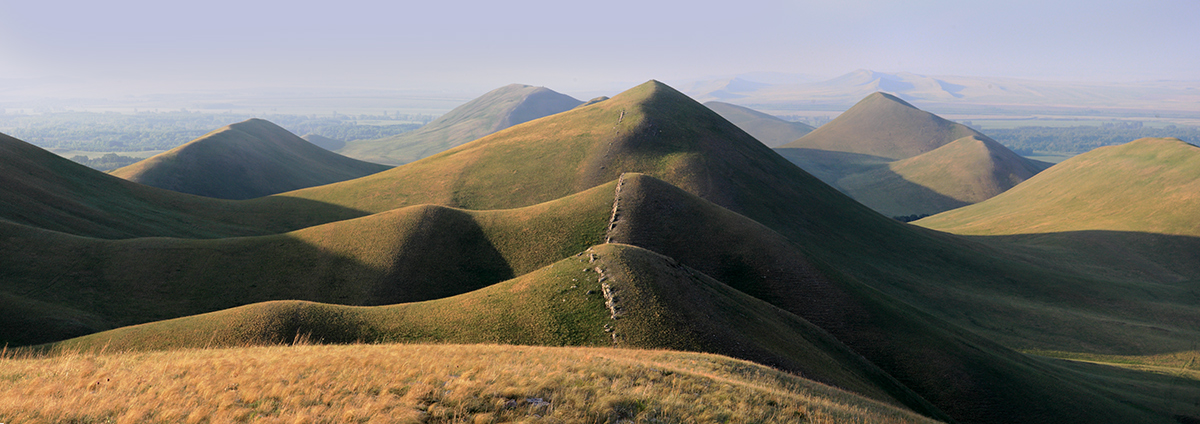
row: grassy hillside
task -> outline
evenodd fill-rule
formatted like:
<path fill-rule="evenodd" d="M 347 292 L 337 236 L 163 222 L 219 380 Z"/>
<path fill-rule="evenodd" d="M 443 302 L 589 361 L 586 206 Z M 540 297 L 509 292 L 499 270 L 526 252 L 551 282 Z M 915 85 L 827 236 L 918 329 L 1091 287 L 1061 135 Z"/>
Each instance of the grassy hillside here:
<path fill-rule="evenodd" d="M 248 199 L 356 178 L 385 170 L 391 167 L 361 161 L 342 156 L 319 147 L 265 120 L 252 119 L 218 129 L 174 149 L 111 172 L 111 174 L 134 182 L 175 191 L 209 197 L 227 199 Z"/>
<path fill-rule="evenodd" d="M 928 152 L 961 138 L 973 136 L 987 139 L 984 135 L 966 126 L 943 119 L 933 114 L 923 111 L 892 95 L 881 92 L 877 92 L 868 96 L 830 122 L 795 141 L 781 146 L 785 148 L 804 148 L 855 153 L 898 159 L 904 159 Z"/>
<path fill-rule="evenodd" d="M 176 351 L 111 355 L 66 355 L 42 359 L 0 359 L 0 418 L 8 422 L 273 422 L 277 421 L 426 422 L 512 422 L 529 420 L 589 423 L 632 421 L 764 423 L 807 421 L 829 423 L 924 423 L 933 421 L 910 412 L 752 363 L 715 355 L 652 350 L 473 345 L 355 345 L 347 346 L 304 346 Z M 76 395 L 81 387 L 89 389 L 84 396 Z M 74 370 L 78 372 L 48 372 L 44 370 Z"/>
<path fill-rule="evenodd" d="M 0 213 L 0 219 L 55 231 L 98 238 L 121 238 L 155 236 L 186 237 L 214 237 L 278 233 L 323 223 L 367 215 L 356 210 L 294 198 L 278 197 L 260 199 L 254 202 L 238 202 L 198 197 L 136 184 L 86 167 L 14 138 L 0 134 Z"/>
<path fill-rule="evenodd" d="M 969 136 L 955 141 L 923 154 L 889 163 L 871 170 L 846 176 L 837 180 L 835 185 L 856 200 L 887 216 L 923 214 L 930 215 L 983 201 L 1000 194 L 1047 168 L 1050 164 L 1026 159 L 990 139 Z"/>
<path fill-rule="evenodd" d="M 986 202 L 921 220 L 918 225 L 959 234 L 994 235 L 1092 230 L 1126 231 L 1189 236 L 1200 236 L 1200 171 L 1200 148 L 1173 138 L 1143 138 L 1123 145 L 1099 148 L 1067 160 L 1005 193 Z"/>
<path fill-rule="evenodd" d="M 941 417 L 935 409 L 823 331 L 800 318 L 744 294 L 660 255 L 633 246 L 605 244 L 509 281 L 457 296 L 424 302 L 374 307 L 351 307 L 290 301 L 263 303 L 213 313 L 112 330 L 58 343 L 53 349 L 71 351 L 109 349 L 113 351 L 287 343 L 298 337 L 325 342 L 420 342 L 487 343 L 658 348 L 718 353 L 749 359 L 893 403 L 900 403 L 891 394 L 897 394 L 913 408 Z"/>
<path fill-rule="evenodd" d="M 164 238 L 146 238 L 112 241 L 69 236 L 0 221 L 0 301 L 14 306 L 52 304 L 58 308 L 22 307 L 23 314 L 0 313 L 0 344 L 25 344 L 51 341 L 115 327 L 202 313 L 266 300 L 299 299 L 353 305 L 373 305 L 433 299 L 467 292 L 535 270 L 601 242 L 612 205 L 613 183 L 565 198 L 525 208 L 499 211 L 467 211 L 428 205 L 405 208 L 356 219 L 341 221 L 278 235 L 207 240 Z"/>
<path fill-rule="evenodd" d="M 373 140 L 358 140 L 349 142 L 337 152 L 344 155 L 372 162 L 390 164 L 401 164 L 411 162 L 471 141 L 511 126 L 572 109 L 583 102 L 543 87 L 536 87 L 518 84 L 512 84 L 494 90 L 451 111 L 417 130 L 391 137 Z"/>
<path fill-rule="evenodd" d="M 769 147 L 775 147 L 792 142 L 814 130 L 812 126 L 797 122 L 792 122 L 745 107 L 717 101 L 711 101 L 703 104 L 739 127 Z"/>

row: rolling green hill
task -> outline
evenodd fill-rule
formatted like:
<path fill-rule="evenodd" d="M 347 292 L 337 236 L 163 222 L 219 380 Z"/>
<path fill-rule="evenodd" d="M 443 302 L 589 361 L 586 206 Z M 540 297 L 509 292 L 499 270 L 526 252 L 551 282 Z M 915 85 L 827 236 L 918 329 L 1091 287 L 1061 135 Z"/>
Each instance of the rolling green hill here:
<path fill-rule="evenodd" d="M 361 161 L 342 156 L 319 147 L 265 120 L 252 119 L 223 127 L 176 148 L 128 166 L 112 171 L 111 174 L 134 182 L 179 192 L 224 199 L 250 199 L 293 190 L 357 178 L 385 170 L 391 167 Z"/>
<path fill-rule="evenodd" d="M 944 419 L 938 411 L 823 331 L 800 318 L 744 294 L 660 255 L 630 245 L 604 244 L 509 281 L 453 297 L 423 302 L 374 307 L 354 307 L 291 301 L 262 303 L 218 312 L 118 329 L 57 343 L 55 349 L 96 351 L 103 348 L 113 351 L 173 348 L 235 346 L 287 343 L 299 337 L 322 342 L 426 342 L 526 344 L 552 346 L 608 346 L 669 349 L 718 353 L 753 360 L 894 404 L 903 404 L 890 393 L 899 394 L 908 407 Z"/>
<path fill-rule="evenodd" d="M 811 126 L 797 122 L 792 122 L 745 107 L 717 101 L 711 101 L 703 104 L 739 127 L 769 147 L 775 147 L 792 142 L 814 130 Z"/>
<path fill-rule="evenodd" d="M 612 205 L 613 183 L 553 201 L 525 208 L 497 211 L 466 211 L 431 205 L 414 206 L 276 235 L 214 239 L 142 238 L 126 240 L 100 240 L 66 235 L 0 221 L 0 301 L 10 313 L 0 313 L 0 342 L 14 345 L 45 342 L 116 327 L 207 312 L 267 300 L 296 299 L 356 305 L 373 305 L 433 299 L 460 294 L 532 271 L 601 242 Z"/>
<path fill-rule="evenodd" d="M 1174 138 L 1142 138 L 1120 146 L 1103 147 L 1067 160 L 1039 175 L 988 201 L 921 220 L 918 225 L 959 234 L 990 235 L 1096 230 L 1137 232 L 1200 237 L 1200 148 Z"/>
<path fill-rule="evenodd" d="M 804 148 L 856 153 L 895 159 L 904 159 L 928 152 L 960 138 L 972 136 L 982 138 L 986 136 L 966 126 L 943 119 L 933 114 L 923 111 L 892 95 L 881 92 L 876 92 L 868 96 L 834 119 L 801 138 L 782 146 L 786 148 Z"/>
<path fill-rule="evenodd" d="M 875 92 L 832 121 L 793 142 L 778 147 L 777 151 L 792 162 L 874 210 L 888 216 L 930 215 L 982 201 L 1016 185 L 1051 165 L 1022 157 L 984 135 L 969 128 L 920 110 L 893 96 Z"/>
<path fill-rule="evenodd" d="M 371 162 L 397 165 L 414 161 L 471 141 L 511 126 L 572 109 L 583 102 L 543 87 L 536 87 L 518 84 L 510 84 L 487 93 L 482 96 L 462 105 L 415 131 L 381 139 L 349 141 L 338 153 Z"/>
<path fill-rule="evenodd" d="M 89 237 L 116 238 L 159 236 L 204 238 L 279 233 L 328 222 L 367 215 L 360 211 L 288 197 L 270 197 L 248 202 L 239 202 L 200 197 L 141 185 L 94 170 L 14 138 L 0 134 L 0 214 L 0 219 L 20 224 Z"/>

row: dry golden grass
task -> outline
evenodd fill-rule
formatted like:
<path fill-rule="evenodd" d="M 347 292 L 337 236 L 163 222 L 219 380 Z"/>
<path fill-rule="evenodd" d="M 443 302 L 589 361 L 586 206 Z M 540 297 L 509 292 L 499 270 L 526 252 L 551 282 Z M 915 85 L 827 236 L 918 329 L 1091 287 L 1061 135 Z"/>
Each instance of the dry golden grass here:
<path fill-rule="evenodd" d="M 52 422 L 100 423 L 180 422 L 195 423 L 258 422 L 443 422 L 466 423 L 519 422 L 768 422 L 861 423 L 933 422 L 925 417 L 752 363 L 709 354 L 599 348 L 561 348 L 488 345 L 345 345 L 240 348 L 98 355 L 69 354 L 46 358 L 0 359 L 0 422 L 19 423 Z"/>

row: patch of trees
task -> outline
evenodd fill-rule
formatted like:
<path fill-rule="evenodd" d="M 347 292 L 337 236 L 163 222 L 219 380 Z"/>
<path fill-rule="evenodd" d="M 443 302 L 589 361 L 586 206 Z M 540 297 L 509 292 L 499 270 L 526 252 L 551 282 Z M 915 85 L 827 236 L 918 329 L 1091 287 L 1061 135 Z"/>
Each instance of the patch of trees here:
<path fill-rule="evenodd" d="M 892 218 L 899 221 L 904 222 L 910 222 L 914 221 L 930 216 L 930 214 L 911 214 L 913 215 L 897 216 L 893 216 Z"/>
<path fill-rule="evenodd" d="M 1116 123 L 1107 123 L 1099 126 L 1047 127 L 1022 127 L 1010 129 L 990 129 L 986 131 L 987 135 L 1019 154 L 1028 155 L 1035 151 L 1054 152 L 1072 152 L 1079 153 L 1086 152 L 1098 147 L 1123 144 L 1144 137 L 1174 137 L 1193 144 L 1200 140 L 1200 127 L 1183 126 L 1147 127 L 1138 122 Z"/>
<path fill-rule="evenodd" d="M 152 150 L 169 150 L 226 125 L 256 117 L 268 120 L 298 135 L 313 133 L 344 141 L 381 138 L 411 131 L 432 120 L 434 116 L 393 114 L 381 116 L 361 115 L 357 116 L 336 114 L 331 117 L 320 117 L 313 115 L 268 115 L 260 116 L 232 113 L 204 113 L 177 111 L 177 112 L 124 114 L 115 113 L 71 112 L 48 113 L 36 115 L 0 115 L 0 132 L 44 148 L 101 152 L 126 152 Z M 384 124 L 380 125 L 360 124 L 358 120 L 373 120 Z"/>
<path fill-rule="evenodd" d="M 74 155 L 71 160 L 100 171 L 108 171 L 127 166 L 142 160 L 141 158 L 118 155 L 114 153 L 109 153 L 93 159 L 83 155 Z"/>

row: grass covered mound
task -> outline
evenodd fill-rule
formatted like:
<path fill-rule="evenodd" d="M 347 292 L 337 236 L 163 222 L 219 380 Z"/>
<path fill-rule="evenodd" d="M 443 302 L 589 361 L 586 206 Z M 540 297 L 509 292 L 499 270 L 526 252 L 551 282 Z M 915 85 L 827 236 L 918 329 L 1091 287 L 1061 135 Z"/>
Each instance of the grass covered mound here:
<path fill-rule="evenodd" d="M 347 346 L 287 346 L 113 354 L 70 354 L 38 359 L 0 359 L 0 420 L 7 422 L 344 422 L 512 422 L 526 420 L 581 423 L 640 422 L 823 423 L 935 423 L 915 413 L 749 362 L 708 354 L 650 350 L 479 345 L 351 345 Z"/>
<path fill-rule="evenodd" d="M 1174 138 L 1143 138 L 1118 146 L 1102 147 L 1066 160 L 1007 192 L 985 202 L 920 220 L 917 225 L 958 234 L 979 235 L 997 235 L 1096 230 L 1140 232 L 1200 237 L 1200 171 L 1200 148 Z"/>
<path fill-rule="evenodd" d="M 462 105 L 415 131 L 380 139 L 351 141 L 336 150 L 341 154 L 373 162 L 397 165 L 412 162 L 474 140 L 511 126 L 569 110 L 580 105 L 581 101 L 546 88 L 517 84 L 510 84 L 487 93 Z"/>
<path fill-rule="evenodd" d="M 247 199 L 357 178 L 385 170 L 391 167 L 348 158 L 319 147 L 270 122 L 258 118 L 223 127 L 171 150 L 111 172 L 111 174 L 134 182 L 179 192 L 224 199 Z"/>

